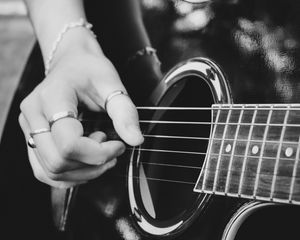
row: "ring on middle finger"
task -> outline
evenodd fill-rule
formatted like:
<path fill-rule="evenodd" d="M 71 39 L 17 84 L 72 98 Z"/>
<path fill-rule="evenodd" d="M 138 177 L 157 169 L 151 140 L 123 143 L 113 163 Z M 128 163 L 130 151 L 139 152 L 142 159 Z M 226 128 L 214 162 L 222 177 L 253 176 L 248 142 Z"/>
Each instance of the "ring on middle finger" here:
<path fill-rule="evenodd" d="M 50 128 L 51 128 L 54 123 L 59 120 L 66 118 L 72 118 L 77 119 L 77 114 L 73 111 L 64 111 L 56 113 L 50 118 L 49 122 Z"/>

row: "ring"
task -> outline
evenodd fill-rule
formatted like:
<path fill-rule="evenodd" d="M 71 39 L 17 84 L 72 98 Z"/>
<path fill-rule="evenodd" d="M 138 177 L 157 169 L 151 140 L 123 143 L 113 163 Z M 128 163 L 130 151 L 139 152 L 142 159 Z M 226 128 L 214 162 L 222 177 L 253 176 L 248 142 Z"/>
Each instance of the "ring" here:
<path fill-rule="evenodd" d="M 30 137 L 27 142 L 28 146 L 31 148 L 36 148 L 36 146 L 32 137 Z"/>
<path fill-rule="evenodd" d="M 118 95 L 123 95 L 128 96 L 128 94 L 121 90 L 116 90 L 109 94 L 105 101 L 104 106 L 104 108 L 107 112 L 107 105 L 110 100 L 114 97 Z"/>
<path fill-rule="evenodd" d="M 38 129 L 34 131 L 30 132 L 30 135 L 33 139 L 33 136 L 44 133 L 52 131 L 49 129 L 51 128 L 40 128 L 42 129 Z"/>
<path fill-rule="evenodd" d="M 72 118 L 77 119 L 77 114 L 75 112 L 71 111 L 61 111 L 63 112 L 59 112 L 53 115 L 51 119 L 49 121 L 50 129 L 54 123 L 59 120 L 66 118 Z"/>

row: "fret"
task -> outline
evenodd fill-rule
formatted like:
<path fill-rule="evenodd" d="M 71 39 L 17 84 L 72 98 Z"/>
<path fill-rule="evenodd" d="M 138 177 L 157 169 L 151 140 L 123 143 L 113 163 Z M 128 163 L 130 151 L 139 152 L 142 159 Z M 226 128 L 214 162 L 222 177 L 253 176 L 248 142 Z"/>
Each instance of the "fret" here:
<path fill-rule="evenodd" d="M 278 150 L 277 153 L 275 165 L 273 175 L 270 198 L 272 200 L 274 197 L 275 185 L 277 177 L 279 164 L 280 160 L 280 155 L 282 148 L 282 143 L 284 139 L 284 137 L 287 121 L 289 114 L 289 105 L 286 111 L 285 116 L 281 133 L 280 137 Z"/>
<path fill-rule="evenodd" d="M 300 205 L 300 166 L 299 162 L 300 154 L 300 123 L 299 104 L 291 105 L 286 104 L 262 105 L 256 105 L 252 104 L 244 105 L 219 105 L 220 109 L 220 116 L 218 121 L 214 121 L 214 126 L 210 141 L 207 158 L 196 185 L 193 191 L 208 193 L 268 201 L 284 203 L 289 203 Z"/>
<path fill-rule="evenodd" d="M 206 159 L 205 163 L 202 169 L 199 177 L 197 181 L 196 188 L 198 184 L 202 182 L 202 189 L 204 189 L 207 187 L 205 186 L 208 181 L 207 179 L 209 179 L 207 176 L 210 170 L 210 169 L 214 169 L 213 166 L 209 166 L 209 165 L 213 165 L 214 161 L 213 162 L 214 158 L 211 159 L 212 146 L 214 146 L 214 141 L 210 141 L 210 143 L 208 149 L 208 155 Z M 220 105 L 213 105 L 212 117 L 211 118 L 211 123 L 213 127 L 213 131 L 211 135 L 210 134 L 211 139 L 215 134 L 218 126 L 217 123 L 219 121 L 220 115 L 221 110 Z M 214 120 L 215 113 L 214 115 L 214 111 L 217 111 L 217 114 L 215 119 Z M 215 109 L 218 108 L 217 110 Z"/>
<path fill-rule="evenodd" d="M 260 159 L 259 157 L 258 164 L 256 174 L 254 187 L 253 196 L 255 198 L 257 194 L 258 185 L 259 181 L 259 176 L 261 169 L 261 165 L 262 165 L 264 149 L 268 131 L 270 122 L 273 110 L 273 106 L 272 104 L 270 110 L 268 114 L 267 124 L 264 131 L 263 142 L 261 148 Z"/>
<path fill-rule="evenodd" d="M 244 197 L 248 196 L 252 197 L 254 191 L 255 183 L 257 175 L 256 175 L 259 163 L 261 157 L 264 135 L 266 128 L 266 124 L 260 126 L 259 123 L 267 123 L 270 113 L 270 109 L 266 111 L 264 106 L 258 105 L 257 107 L 257 111 L 251 135 L 250 136 L 250 141 L 247 153 L 246 151 L 245 166 L 243 176 L 243 183 L 241 188 L 241 192 L 240 196 Z"/>
<path fill-rule="evenodd" d="M 289 202 L 291 202 L 292 204 L 293 199 L 293 195 L 295 187 L 296 176 L 299 162 L 300 146 L 299 148 L 300 142 L 300 137 L 299 135 L 298 141 L 298 145 L 295 159 L 294 163 L 292 176 L 290 188 L 289 193 Z"/>
<path fill-rule="evenodd" d="M 284 197 L 290 199 L 290 194 L 291 196 L 292 203 L 300 201 L 300 182 L 299 184 L 300 179 L 299 158 L 299 146 L 300 127 L 294 128 L 296 127 L 290 128 L 292 127 L 287 126 L 284 141 L 294 142 L 294 144 L 288 143 L 290 144 L 285 144 L 282 152 L 280 158 L 288 158 L 294 161 L 294 165 L 288 165 L 280 166 L 279 170 L 279 174 L 283 175 L 287 177 L 286 182 L 288 182 L 288 177 L 290 180 L 290 184 L 282 185 L 285 183 L 277 180 L 276 185 L 276 197 Z M 299 110 L 295 110 L 294 107 L 290 107 L 288 122 L 290 124 L 300 124 L 300 117 Z M 292 192 L 287 190 L 290 190 L 293 184 Z M 284 187 L 284 192 L 283 190 Z"/>
<path fill-rule="evenodd" d="M 246 147 L 245 153 L 244 156 L 244 160 L 243 162 L 241 175 L 239 183 L 238 196 L 241 196 L 242 192 L 242 189 L 244 180 L 244 176 L 246 167 L 247 159 L 247 155 L 249 151 L 250 141 L 252 136 L 254 125 L 254 124 L 256 117 L 258 109 L 256 104 L 255 109 L 252 118 L 250 129 L 248 136 L 248 141 Z"/>
<path fill-rule="evenodd" d="M 257 197 L 264 197 L 265 199 L 269 199 L 272 191 L 272 185 L 274 178 L 274 174 L 276 162 L 276 158 L 278 154 L 278 150 L 280 146 L 280 141 L 283 129 L 283 125 L 286 120 L 287 114 L 287 110 L 277 110 L 278 106 L 274 104 L 266 139 L 264 143 L 264 147 L 262 155 L 261 163 L 261 167 L 258 178 L 258 186 L 256 194 Z"/>
<path fill-rule="evenodd" d="M 231 175 L 235 175 L 233 174 L 237 172 L 232 168 L 232 167 L 234 159 L 234 155 L 236 151 L 237 140 L 239 132 L 241 126 L 240 124 L 243 116 L 244 110 L 244 106 L 242 106 L 242 108 L 240 112 L 239 113 L 239 117 L 237 125 L 234 136 L 233 144 L 231 153 L 231 157 L 230 157 L 228 169 L 226 179 L 225 190 L 225 194 L 228 194 L 229 189 L 229 185 L 231 178 L 232 180 Z M 232 193 L 232 191 L 229 192 Z"/>
<path fill-rule="evenodd" d="M 214 178 L 213 189 L 213 193 L 217 191 L 218 191 L 222 192 L 220 188 L 220 186 L 217 190 L 216 187 L 219 179 L 219 181 L 220 181 L 224 180 L 219 176 L 225 171 L 225 166 L 223 165 L 222 167 L 222 161 L 224 164 L 224 159 L 228 157 L 226 156 L 222 156 L 222 153 L 225 139 L 224 141 L 224 139 L 226 136 L 228 129 L 228 125 L 231 115 L 232 111 L 231 109 L 226 111 L 229 113 L 227 115 L 226 122 L 222 136 L 221 144 L 217 161 L 216 172 Z M 219 184 L 220 184 L 222 185 L 223 184 L 219 182 Z"/>

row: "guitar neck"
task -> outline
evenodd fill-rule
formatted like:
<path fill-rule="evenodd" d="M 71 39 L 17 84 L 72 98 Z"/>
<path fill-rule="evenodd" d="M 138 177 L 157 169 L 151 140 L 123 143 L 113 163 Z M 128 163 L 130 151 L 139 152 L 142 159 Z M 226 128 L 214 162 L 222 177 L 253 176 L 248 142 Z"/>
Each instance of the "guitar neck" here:
<path fill-rule="evenodd" d="M 201 172 L 194 190 L 198 192 L 202 192 L 269 201 L 285 203 L 300 204 L 300 168 L 299 159 L 300 113 L 299 115 L 300 105 L 294 104 L 290 105 L 286 104 L 246 105 L 236 105 L 213 105 L 212 112 L 212 129 L 207 157 L 203 168 Z"/>

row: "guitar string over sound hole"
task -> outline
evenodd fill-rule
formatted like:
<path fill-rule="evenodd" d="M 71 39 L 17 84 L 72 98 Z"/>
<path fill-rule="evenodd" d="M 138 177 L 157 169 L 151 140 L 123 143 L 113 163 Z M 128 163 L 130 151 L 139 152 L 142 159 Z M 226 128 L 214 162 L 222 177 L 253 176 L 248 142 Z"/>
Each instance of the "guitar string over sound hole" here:
<path fill-rule="evenodd" d="M 202 88 L 209 92 L 207 84 L 194 77 L 182 80 L 181 84 L 174 85 L 165 96 L 169 104 L 169 96 L 173 96 L 173 91 L 180 89 L 180 93 L 171 102 L 167 109 L 156 110 L 150 118 L 150 122 L 142 120 L 149 119 L 149 114 L 146 109 L 139 113 L 142 124 L 141 126 L 144 130 L 145 142 L 134 152 L 136 159 L 133 175 L 137 205 L 137 209 L 141 213 L 140 218 L 136 220 L 146 232 L 163 235 L 169 232 L 175 232 L 186 225 L 201 212 L 196 210 L 201 206 L 201 202 L 205 200 L 206 195 L 195 193 L 193 189 L 201 170 L 207 149 L 210 132 L 210 125 L 194 124 L 189 123 L 202 122 L 211 123 L 211 110 L 199 112 L 195 110 L 178 110 L 177 107 L 181 108 L 186 106 L 197 108 L 194 97 Z M 210 100 L 208 107 L 212 103 L 213 99 L 207 95 L 207 100 Z"/>
<path fill-rule="evenodd" d="M 133 151 L 129 168 L 128 186 L 130 203 L 132 213 L 139 212 L 139 218 L 133 220 L 145 233 L 157 236 L 166 236 L 177 235 L 189 227 L 197 227 L 195 221 L 201 221 L 201 217 L 212 196 L 195 192 L 194 188 L 201 171 L 206 156 L 211 130 L 211 105 L 217 102 L 229 103 L 231 99 L 224 77 L 217 66 L 209 60 L 202 58 L 196 58 L 188 61 L 184 64 L 180 64 L 167 74 L 165 81 L 168 85 L 156 109 L 149 116 L 146 109 L 139 113 L 145 140 L 141 146 Z M 207 72 L 214 72 L 214 80 L 209 77 Z M 229 145 L 227 150 L 231 151 L 233 146 Z M 206 109 L 209 111 L 197 111 L 197 109 Z"/>

